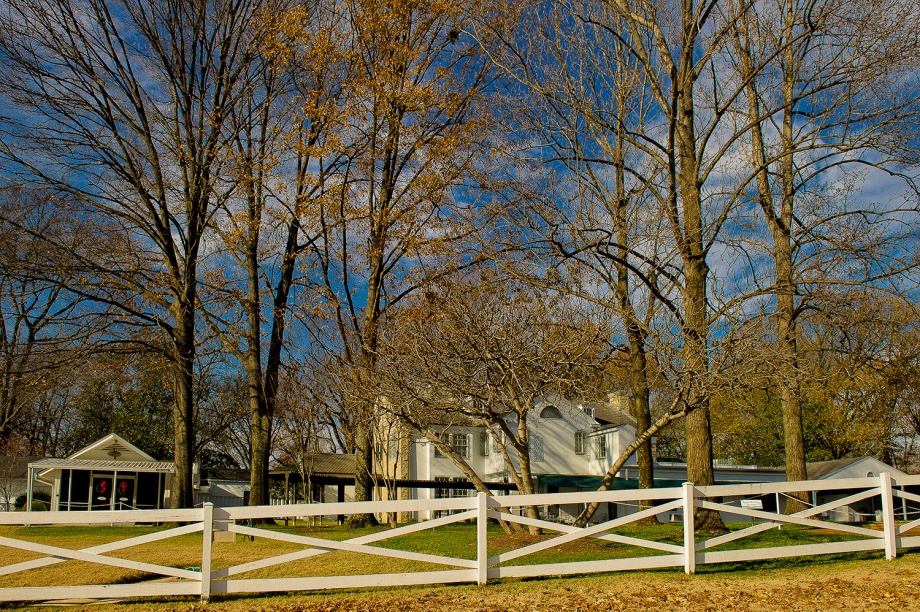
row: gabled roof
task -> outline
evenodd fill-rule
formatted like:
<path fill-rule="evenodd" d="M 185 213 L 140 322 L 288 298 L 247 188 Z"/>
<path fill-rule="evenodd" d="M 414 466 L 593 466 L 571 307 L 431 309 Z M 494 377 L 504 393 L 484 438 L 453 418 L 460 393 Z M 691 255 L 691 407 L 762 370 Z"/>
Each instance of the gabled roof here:
<path fill-rule="evenodd" d="M 88 459 L 93 458 L 98 460 L 102 457 L 90 457 L 87 455 L 97 455 L 101 453 L 110 457 L 114 460 L 124 457 L 123 461 L 145 461 L 152 462 L 156 461 L 154 458 L 117 434 L 112 433 L 92 443 L 70 455 L 67 459 Z"/>
<path fill-rule="evenodd" d="M 175 472 L 175 464 L 157 461 L 151 456 L 117 434 L 111 433 L 77 451 L 66 458 L 47 459 L 31 463 L 32 467 L 42 469 L 38 475 L 39 481 L 55 469 L 85 469 L 126 470 L 144 472 Z"/>
<path fill-rule="evenodd" d="M 594 408 L 594 417 L 600 424 L 602 429 L 617 427 L 625 425 L 629 425 L 635 428 L 635 419 L 630 415 L 616 407 L 612 406 L 607 403 L 592 404 Z"/>
<path fill-rule="evenodd" d="M 895 474 L 904 474 L 901 471 L 873 457 L 859 457 L 815 462 L 806 463 L 807 476 L 811 480 L 829 479 L 839 475 L 849 477 L 865 477 L 870 471 L 874 476 L 886 471 Z M 840 474 L 848 470 L 860 470 L 853 474 Z M 857 466 L 861 463 L 865 465 Z"/>

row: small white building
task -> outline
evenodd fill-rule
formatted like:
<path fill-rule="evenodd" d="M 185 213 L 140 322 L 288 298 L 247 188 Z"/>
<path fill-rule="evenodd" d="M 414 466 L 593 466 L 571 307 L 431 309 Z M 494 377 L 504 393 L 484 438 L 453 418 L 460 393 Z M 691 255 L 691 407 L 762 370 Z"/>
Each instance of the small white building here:
<path fill-rule="evenodd" d="M 33 476 L 36 483 L 51 487 L 51 511 L 154 509 L 169 507 L 170 489 L 175 469 L 173 462 L 158 461 L 120 436 L 112 433 L 65 458 L 44 459 L 30 463 L 28 467 L 29 484 L 33 486 Z"/>

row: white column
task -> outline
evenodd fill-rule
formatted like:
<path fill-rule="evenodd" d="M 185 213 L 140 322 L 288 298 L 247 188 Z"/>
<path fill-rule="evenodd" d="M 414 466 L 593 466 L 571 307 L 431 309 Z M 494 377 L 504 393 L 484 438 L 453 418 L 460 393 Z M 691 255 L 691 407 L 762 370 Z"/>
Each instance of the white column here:
<path fill-rule="evenodd" d="M 31 522 L 28 518 L 31 514 L 32 509 L 33 493 L 33 482 L 34 474 L 33 469 L 31 465 L 29 465 L 27 471 L 28 477 L 27 488 L 26 513 L 27 511 L 27 526 L 31 526 Z"/>
<path fill-rule="evenodd" d="M 67 511 L 71 511 L 72 507 L 72 493 L 73 473 L 73 469 L 68 469 L 68 494 Z"/>

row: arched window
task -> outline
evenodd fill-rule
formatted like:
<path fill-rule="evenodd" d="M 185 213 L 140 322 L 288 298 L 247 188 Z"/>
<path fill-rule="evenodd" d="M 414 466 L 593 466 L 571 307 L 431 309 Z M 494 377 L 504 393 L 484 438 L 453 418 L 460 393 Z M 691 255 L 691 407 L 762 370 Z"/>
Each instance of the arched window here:
<path fill-rule="evenodd" d="M 562 415 L 558 408 L 551 405 L 544 408 L 540 413 L 540 417 L 544 419 L 562 419 Z"/>

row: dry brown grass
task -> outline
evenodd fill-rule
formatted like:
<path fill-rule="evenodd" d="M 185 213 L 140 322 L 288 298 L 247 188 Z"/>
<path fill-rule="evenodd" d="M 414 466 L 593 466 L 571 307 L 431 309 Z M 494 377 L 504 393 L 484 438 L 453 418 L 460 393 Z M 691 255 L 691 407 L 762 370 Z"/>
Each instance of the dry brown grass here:
<path fill-rule="evenodd" d="M 250 612 L 277 610 L 281 612 L 434 611 L 501 611 L 514 612 L 579 610 L 584 612 L 606 610 L 806 610 L 835 609 L 858 610 L 920 610 L 920 550 L 887 563 L 875 552 L 858 561 L 823 557 L 780 561 L 746 566 L 703 566 L 696 576 L 686 577 L 678 570 L 525 580 L 501 580 L 480 588 L 475 585 L 374 589 L 217 598 L 205 606 L 189 598 L 129 601 L 118 605 L 74 606 L 73 610 L 120 612 Z M 253 572 L 246 577 L 270 577 L 303 573 L 309 563 L 309 575 L 408 571 L 416 567 L 395 567 L 393 559 L 335 552 L 292 564 Z M 43 584 L 83 584 L 100 582 L 100 571 L 105 571 L 106 582 L 119 575 L 121 581 L 137 580 L 137 573 L 76 562 L 69 562 L 20 575 L 3 578 L 0 587 L 36 583 L 36 576 L 48 581 Z M 200 564 L 201 534 L 180 537 L 126 551 L 118 556 L 179 567 Z M 214 568 L 272 556 L 300 546 L 261 539 L 252 542 L 214 543 Z M 41 538 L 41 532 L 33 532 L 28 539 L 71 548 L 80 548 L 118 538 L 109 532 L 78 529 L 55 533 L 53 541 Z M 536 539 L 531 536 L 495 536 L 490 539 L 490 545 L 512 549 Z M 34 555 L 2 548 L 0 565 L 17 562 Z M 592 553 L 597 544 L 586 542 L 576 544 L 593 550 L 574 550 L 569 553 Z M 435 569 L 417 563 L 418 569 Z"/>
<path fill-rule="evenodd" d="M 77 606 L 71 609 L 92 612 L 387 612 L 405 611 L 412 612 L 454 611 L 486 612 L 639 611 L 647 610 L 766 611 L 854 610 L 859 611 L 898 610 L 920 610 L 920 554 L 912 553 L 890 562 L 882 560 L 823 562 L 819 559 L 803 562 L 796 567 L 731 571 L 708 567 L 704 573 L 689 577 L 676 571 L 619 573 L 606 575 L 532 580 L 503 580 L 481 587 L 471 585 L 292 594 L 270 597 L 241 597 L 214 600 L 207 605 L 192 601 L 142 601 L 100 606 Z"/>

